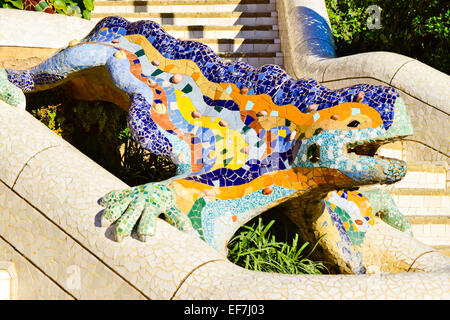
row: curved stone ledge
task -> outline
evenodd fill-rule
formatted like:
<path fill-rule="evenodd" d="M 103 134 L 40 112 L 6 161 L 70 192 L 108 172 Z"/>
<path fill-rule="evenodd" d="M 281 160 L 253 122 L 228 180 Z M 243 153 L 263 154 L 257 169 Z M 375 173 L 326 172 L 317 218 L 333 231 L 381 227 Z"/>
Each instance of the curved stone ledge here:
<path fill-rule="evenodd" d="M 433 299 L 438 296 L 443 297 L 448 296 L 448 276 L 444 273 L 420 273 L 376 274 L 364 276 L 350 275 L 310 275 L 306 276 L 280 275 L 244 270 L 224 262 L 217 262 L 206 265 L 195 271 L 186 281 L 173 299 L 192 299 L 192 295 L 199 299 L 215 299 L 219 300 L 230 299 L 277 300 L 287 299 L 310 300 L 343 300 L 380 299 L 384 300 L 399 299 Z M 416 290 L 423 293 L 416 295 Z M 216 278 L 210 278 L 213 273 Z M 433 292 L 440 292 L 435 296 Z M 423 289 L 431 291 L 426 293 Z"/>
<path fill-rule="evenodd" d="M 84 19 L 57 14 L 52 15 L 49 18 L 48 15 L 33 11 L 25 11 L 13 9 L 0 9 L 0 24 L 2 32 L 0 34 L 0 46 L 11 46 L 41 48 L 61 48 L 66 46 L 72 39 L 81 39 L 89 33 L 95 25 L 95 22 Z"/>
<path fill-rule="evenodd" d="M 329 87 L 341 87 L 348 85 L 349 81 L 356 83 L 369 80 L 396 88 L 407 102 L 413 102 L 410 106 L 424 109 L 426 113 L 437 113 L 441 116 L 433 120 L 433 125 L 425 124 L 421 115 L 416 115 L 414 111 L 410 113 L 415 129 L 414 138 L 429 146 L 428 150 L 419 154 L 412 152 L 407 153 L 415 156 L 412 160 L 429 160 L 428 151 L 437 156 L 430 160 L 442 160 L 443 155 L 449 162 L 448 143 L 448 133 L 440 128 L 448 128 L 449 121 L 450 107 L 448 103 L 450 96 L 449 90 L 450 80 L 449 76 L 414 59 L 398 54 L 387 52 L 371 52 L 342 57 L 337 57 L 335 53 L 333 39 L 325 2 L 314 0 L 278 0 L 277 7 L 279 20 L 281 45 L 284 56 L 285 69 L 294 76 L 298 78 L 311 77 Z M 430 136 L 437 138 L 441 142 L 431 141 Z"/>

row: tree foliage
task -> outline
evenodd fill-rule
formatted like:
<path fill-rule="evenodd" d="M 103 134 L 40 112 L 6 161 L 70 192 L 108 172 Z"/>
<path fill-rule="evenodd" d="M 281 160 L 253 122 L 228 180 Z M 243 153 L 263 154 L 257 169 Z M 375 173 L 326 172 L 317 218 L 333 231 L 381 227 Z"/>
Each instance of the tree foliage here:
<path fill-rule="evenodd" d="M 46 3 L 57 13 L 64 14 L 70 16 L 76 16 L 81 18 L 90 19 L 90 14 L 94 7 L 94 0 L 46 0 Z M 24 6 L 21 0 L 0 0 L 0 8 L 20 9 L 24 9 Z"/>
<path fill-rule="evenodd" d="M 306 247 L 311 244 L 307 242 L 302 243 L 299 239 L 299 234 L 295 233 L 294 237 L 290 239 L 289 244 L 286 238 L 282 241 L 277 241 L 275 236 L 272 232 L 272 228 L 276 220 L 272 220 L 267 223 L 263 221 L 262 217 L 257 217 L 257 223 L 254 219 L 241 227 L 230 241 L 228 245 L 229 251 L 227 256 L 230 261 L 244 268 L 257 271 L 290 274 L 321 274 L 328 271 L 323 262 L 311 260 L 309 257 L 316 247 L 318 242 L 306 253 Z"/>
<path fill-rule="evenodd" d="M 450 34 L 450 8 L 445 1 L 431 0 L 387 0 L 378 3 L 366 0 L 326 0 L 330 20 L 338 54 L 340 56 L 369 51 L 391 51 L 415 58 L 422 62 L 450 75 L 450 58 L 448 53 Z M 373 13 L 366 12 L 367 8 L 374 4 L 378 5 L 381 10 L 381 29 L 369 28 L 367 20 L 373 18 Z"/>

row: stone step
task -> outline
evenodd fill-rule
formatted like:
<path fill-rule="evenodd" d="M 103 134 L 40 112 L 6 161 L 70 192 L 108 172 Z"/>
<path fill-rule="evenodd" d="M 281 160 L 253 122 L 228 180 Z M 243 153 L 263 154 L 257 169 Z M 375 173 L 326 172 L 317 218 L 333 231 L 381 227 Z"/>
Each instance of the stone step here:
<path fill-rule="evenodd" d="M 232 39 L 236 38 L 259 39 L 267 40 L 278 39 L 278 28 L 275 26 L 249 26 L 241 25 L 223 26 L 225 25 L 210 26 L 192 25 L 188 26 L 166 25 L 161 25 L 161 27 L 171 35 L 176 38 L 189 39 Z"/>
<path fill-rule="evenodd" d="M 407 172 L 404 178 L 399 182 L 394 185 L 394 189 L 413 189 L 417 188 L 424 189 L 436 189 L 440 190 L 447 189 L 447 173 L 448 169 L 445 161 L 440 164 L 432 164 L 425 162 L 408 162 L 408 167 Z"/>
<path fill-rule="evenodd" d="M 177 13 L 169 12 L 164 13 L 150 12 L 115 12 L 114 15 L 123 17 L 130 21 L 151 20 L 160 24 L 177 25 L 181 26 L 200 25 L 206 26 L 215 25 L 241 25 L 254 26 L 265 25 L 272 26 L 277 24 L 277 19 L 276 12 L 175 12 Z M 110 16 L 112 13 L 91 13 L 91 21 L 98 21 L 105 17 Z"/>
<path fill-rule="evenodd" d="M 118 12 L 126 13 L 139 12 L 145 12 L 162 13 L 171 12 L 175 13 L 184 12 L 182 13 L 190 12 L 194 13 L 203 12 L 272 12 L 276 13 L 276 6 L 275 1 L 267 0 L 231 0 L 201 1 L 178 0 L 170 1 L 165 1 L 158 0 L 154 1 L 96 1 L 94 9 L 92 13 L 103 13 L 114 14 Z"/>
<path fill-rule="evenodd" d="M 407 217 L 410 222 L 412 226 L 412 231 L 415 238 L 422 242 L 431 246 L 450 246 L 450 216 L 430 215 L 407 215 Z"/>
<path fill-rule="evenodd" d="M 205 38 L 195 39 L 191 38 L 190 40 L 194 40 L 205 44 L 209 46 L 212 50 L 216 52 L 233 53 L 240 53 L 265 52 L 265 53 L 274 52 L 272 53 L 280 52 L 280 41 L 277 39 L 247 39 L 243 38 L 225 39 L 209 39 Z"/>
<path fill-rule="evenodd" d="M 403 214 L 408 216 L 419 215 L 427 215 L 450 216 L 450 189 L 409 189 L 398 189 L 389 190 L 389 192 L 392 196 L 399 209 Z"/>

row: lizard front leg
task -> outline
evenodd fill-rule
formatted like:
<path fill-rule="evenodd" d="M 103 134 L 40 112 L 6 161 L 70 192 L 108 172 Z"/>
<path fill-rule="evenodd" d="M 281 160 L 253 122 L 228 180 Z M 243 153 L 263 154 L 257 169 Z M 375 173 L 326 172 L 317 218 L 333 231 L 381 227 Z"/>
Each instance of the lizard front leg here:
<path fill-rule="evenodd" d="M 8 74 L 5 69 L 0 69 L 0 99 L 9 104 L 13 106 L 18 107 L 25 109 L 26 103 L 25 97 L 20 87 L 9 81 Z"/>
<path fill-rule="evenodd" d="M 372 206 L 373 210 L 376 214 L 380 216 L 381 220 L 393 227 L 412 236 L 412 228 L 410 223 L 406 217 L 399 211 L 392 197 L 388 192 L 378 189 L 363 191 L 361 193 L 368 198 Z"/>
<path fill-rule="evenodd" d="M 193 231 L 192 225 L 188 217 L 179 210 L 176 203 L 176 196 L 173 189 L 168 186 L 166 181 L 161 183 L 151 183 L 120 191 L 111 191 L 100 199 L 99 203 L 106 208 L 102 216 L 102 226 L 106 227 L 114 223 L 115 237 L 115 241 L 121 241 L 130 235 L 134 227 L 140 218 L 137 229 L 138 238 L 142 241 L 147 241 L 149 237 L 154 235 L 155 231 L 156 218 L 161 214 L 164 214 L 169 222 L 180 230 L 187 231 Z"/>

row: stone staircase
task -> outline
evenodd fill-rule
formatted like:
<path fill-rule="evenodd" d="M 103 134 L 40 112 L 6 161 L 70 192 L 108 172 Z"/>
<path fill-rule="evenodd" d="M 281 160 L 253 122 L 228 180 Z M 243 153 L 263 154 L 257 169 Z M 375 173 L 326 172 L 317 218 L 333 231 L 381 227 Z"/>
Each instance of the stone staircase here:
<path fill-rule="evenodd" d="M 115 15 L 121 16 L 131 21 L 146 19 L 152 20 L 160 24 L 168 33 L 177 38 L 202 42 L 210 47 L 223 58 L 234 60 L 242 60 L 256 67 L 266 64 L 272 64 L 283 65 L 283 57 L 281 53 L 275 0 L 192 0 L 118 1 L 96 1 L 94 10 L 91 14 L 91 20 L 98 21 L 106 16 Z"/>
<path fill-rule="evenodd" d="M 450 255 L 450 181 L 449 166 L 446 161 L 407 161 L 408 165 L 408 170 L 406 175 L 400 182 L 384 188 L 391 194 L 399 209 L 409 220 L 412 225 L 412 230 L 415 238 Z M 379 154 L 388 157 L 402 158 L 401 143 L 397 143 L 388 145 L 380 149 Z"/>

